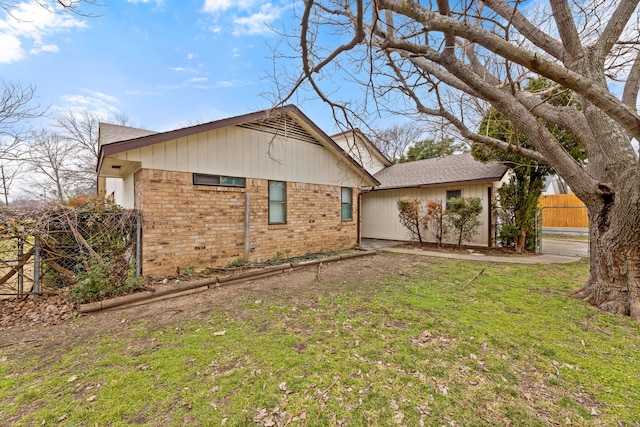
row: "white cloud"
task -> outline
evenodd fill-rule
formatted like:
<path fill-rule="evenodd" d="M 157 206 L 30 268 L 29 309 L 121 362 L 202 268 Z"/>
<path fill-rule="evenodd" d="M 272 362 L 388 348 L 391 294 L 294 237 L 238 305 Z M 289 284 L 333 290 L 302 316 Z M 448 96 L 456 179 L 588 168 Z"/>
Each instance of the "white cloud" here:
<path fill-rule="evenodd" d="M 177 66 L 179 67 L 170 67 L 169 69 L 172 71 L 182 73 L 182 72 L 189 73 L 194 73 L 198 72 L 194 69 L 189 67 L 181 67 Z"/>
<path fill-rule="evenodd" d="M 93 112 L 103 117 L 107 117 L 120 112 L 116 105 L 120 102 L 118 98 L 101 92 L 87 89 L 80 89 L 81 94 L 74 94 L 64 95 L 62 98 L 65 104 L 64 109 L 66 110 L 79 111 L 88 111 Z"/>
<path fill-rule="evenodd" d="M 5 14 L 4 19 L 0 20 L 0 63 L 10 63 L 24 58 L 27 50 L 30 54 L 37 54 L 43 52 L 58 52 L 58 47 L 54 44 L 44 40 L 56 33 L 84 28 L 88 25 L 76 16 L 65 14 L 57 13 L 42 6 L 35 0 L 31 0 L 17 4 L 10 14 Z"/>
<path fill-rule="evenodd" d="M 0 63 L 9 63 L 14 62 L 20 60 L 24 58 L 24 52 L 21 46 L 20 40 L 17 37 L 5 34 L 0 33 Z"/>
<path fill-rule="evenodd" d="M 234 35 L 248 35 L 263 34 L 271 32 L 269 25 L 280 17 L 282 13 L 282 9 L 270 3 L 267 3 L 261 6 L 260 11 L 253 14 L 247 17 L 239 17 L 234 19 L 233 22 L 237 25 L 233 32 Z"/>
<path fill-rule="evenodd" d="M 285 6 L 279 6 L 278 3 L 283 4 L 283 2 L 279 0 L 274 3 L 270 2 L 261 2 L 257 0 L 205 0 L 202 11 L 211 14 L 215 22 L 210 27 L 210 31 L 215 34 L 221 33 L 226 30 L 223 27 L 230 22 L 234 25 L 230 31 L 234 36 L 266 34 L 270 32 L 269 25 L 282 16 Z"/>
<path fill-rule="evenodd" d="M 231 80 L 223 80 L 216 82 L 214 86 L 216 88 L 227 88 L 245 86 L 249 85 L 250 83 L 249 81 Z"/>
<path fill-rule="evenodd" d="M 244 10 L 251 8 L 255 2 L 254 0 L 205 0 L 202 11 L 212 13 L 222 12 L 227 10 L 233 8 Z"/>

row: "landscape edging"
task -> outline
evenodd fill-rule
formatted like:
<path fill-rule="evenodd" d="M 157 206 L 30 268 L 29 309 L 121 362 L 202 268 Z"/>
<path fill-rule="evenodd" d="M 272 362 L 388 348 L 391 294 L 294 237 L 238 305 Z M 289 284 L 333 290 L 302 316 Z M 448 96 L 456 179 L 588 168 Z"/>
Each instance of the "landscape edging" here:
<path fill-rule="evenodd" d="M 147 290 L 92 303 L 80 304 L 78 307 L 78 312 L 83 314 L 125 306 L 139 305 L 175 294 L 182 293 L 187 296 L 187 291 L 201 287 L 203 291 L 212 287 L 224 286 L 235 283 L 244 279 L 250 279 L 273 275 L 322 263 L 326 263 L 363 256 L 373 255 L 379 252 L 376 250 L 369 250 L 367 251 L 357 252 L 333 256 L 322 259 L 317 259 L 295 263 L 290 262 L 274 266 L 271 266 L 256 270 L 243 272 L 220 277 L 215 277 L 202 279 L 181 283 L 177 285 L 160 288 L 154 291 Z"/>

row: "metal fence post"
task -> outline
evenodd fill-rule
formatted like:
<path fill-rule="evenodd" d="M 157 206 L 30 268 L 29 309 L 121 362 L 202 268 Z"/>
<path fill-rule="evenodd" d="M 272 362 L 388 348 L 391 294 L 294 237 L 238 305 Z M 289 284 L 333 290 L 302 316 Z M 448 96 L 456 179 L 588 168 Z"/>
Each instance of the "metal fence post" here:
<path fill-rule="evenodd" d="M 536 244 L 534 245 L 533 252 L 537 254 L 542 253 L 542 211 L 543 207 L 536 213 L 535 217 L 536 240 Z"/>
<path fill-rule="evenodd" d="M 136 275 L 137 277 L 141 276 L 141 262 L 142 226 L 142 214 L 139 209 L 136 213 L 136 252 L 135 256 L 136 268 Z"/>
<path fill-rule="evenodd" d="M 40 292 L 40 242 L 38 237 L 35 237 L 34 244 L 34 261 L 33 284 L 33 292 Z"/>
<path fill-rule="evenodd" d="M 24 243 L 22 237 L 18 237 L 17 248 L 18 253 L 17 260 L 19 265 L 18 272 L 18 298 L 22 298 L 24 294 L 24 269 L 22 264 L 24 253 Z"/>

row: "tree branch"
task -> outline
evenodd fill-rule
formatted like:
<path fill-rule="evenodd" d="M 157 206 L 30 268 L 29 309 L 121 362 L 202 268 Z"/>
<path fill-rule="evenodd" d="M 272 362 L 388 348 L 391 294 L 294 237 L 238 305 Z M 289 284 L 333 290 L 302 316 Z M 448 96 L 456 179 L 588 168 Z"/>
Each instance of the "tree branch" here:
<path fill-rule="evenodd" d="M 638 52 L 628 75 L 627 81 L 625 84 L 622 97 L 622 102 L 633 111 L 637 113 L 638 93 L 640 89 L 640 52 Z"/>
<path fill-rule="evenodd" d="M 573 19 L 571 8 L 567 0 L 550 0 L 550 5 L 553 12 L 553 17 L 556 23 L 557 28 L 564 47 L 570 56 L 571 63 L 575 61 L 582 55 L 582 48 L 579 35 Z M 571 68 L 571 64 L 567 65 Z"/>
<path fill-rule="evenodd" d="M 621 35 L 626 25 L 640 2 L 639 0 L 621 0 L 616 9 L 613 13 L 597 42 L 595 52 L 602 61 L 609 54 Z"/>
<path fill-rule="evenodd" d="M 523 15 L 516 9 L 503 0 L 484 0 L 485 5 L 493 10 L 506 20 L 510 21 L 513 26 L 526 38 L 539 48 L 545 52 L 563 62 L 566 60 L 566 52 L 561 44 L 539 28 L 539 27 L 533 24 Z"/>

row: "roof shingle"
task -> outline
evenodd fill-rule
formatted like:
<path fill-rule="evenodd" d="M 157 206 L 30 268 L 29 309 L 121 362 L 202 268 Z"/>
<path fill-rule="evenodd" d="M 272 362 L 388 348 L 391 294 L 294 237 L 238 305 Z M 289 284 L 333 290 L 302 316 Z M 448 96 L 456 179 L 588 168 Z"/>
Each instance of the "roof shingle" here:
<path fill-rule="evenodd" d="M 484 163 L 474 160 L 470 152 L 443 157 L 396 164 L 386 168 L 373 175 L 382 184 L 375 189 L 385 189 L 415 187 L 441 186 L 456 183 L 469 183 L 490 182 L 502 179 L 507 170 L 506 166 L 497 162 Z"/>
<path fill-rule="evenodd" d="M 100 144 L 102 145 L 147 136 L 158 133 L 158 132 L 149 130 L 125 126 L 117 125 L 106 123 L 99 123 L 100 135 Z"/>

